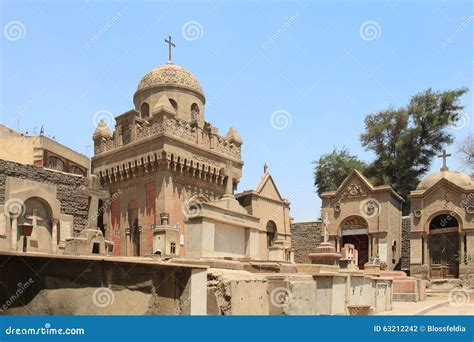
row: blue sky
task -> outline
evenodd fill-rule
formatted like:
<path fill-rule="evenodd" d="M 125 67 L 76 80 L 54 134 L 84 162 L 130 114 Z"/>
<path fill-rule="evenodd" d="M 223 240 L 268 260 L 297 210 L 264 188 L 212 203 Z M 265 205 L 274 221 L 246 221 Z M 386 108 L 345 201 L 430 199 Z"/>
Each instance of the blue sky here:
<path fill-rule="evenodd" d="M 320 201 L 313 186 L 312 161 L 336 147 L 346 147 L 366 161 L 373 157 L 361 147 L 358 138 L 364 127 L 363 118 L 369 113 L 392 106 L 406 105 L 410 96 L 430 87 L 437 91 L 473 85 L 473 37 L 474 13 L 471 1 L 320 1 L 316 2 L 252 1 L 210 1 L 1 1 L 1 36 L 0 122 L 16 129 L 19 114 L 20 130 L 32 132 L 43 125 L 47 135 L 84 154 L 91 151 L 94 113 L 105 109 L 117 116 L 132 108 L 132 97 L 141 78 L 150 69 L 167 61 L 167 47 L 163 41 L 170 34 L 175 41 L 174 61 L 192 71 L 199 79 L 207 97 L 206 117 L 224 136 L 230 126 L 235 126 L 243 139 L 244 174 L 239 185 L 239 191 L 256 187 L 266 162 L 283 196 L 289 198 L 295 221 L 316 219 L 319 215 Z M 459 142 L 471 131 L 471 123 L 466 121 L 459 127 L 450 130 Z M 468 120 L 472 111 L 473 91 L 462 98 Z M 461 169 L 461 162 L 455 155 L 449 162 L 451 169 Z M 433 162 L 433 170 L 440 168 L 440 160 Z M 455 145 L 447 148 L 455 153 Z"/>

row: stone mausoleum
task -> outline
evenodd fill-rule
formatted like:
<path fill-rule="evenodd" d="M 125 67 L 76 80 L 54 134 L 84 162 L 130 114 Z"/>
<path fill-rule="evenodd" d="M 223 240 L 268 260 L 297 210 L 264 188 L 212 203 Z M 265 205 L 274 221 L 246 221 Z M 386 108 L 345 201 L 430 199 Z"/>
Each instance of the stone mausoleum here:
<path fill-rule="evenodd" d="M 243 171 L 242 149 L 243 141 L 233 126 L 223 136 L 206 118 L 206 98 L 199 81 L 191 72 L 171 62 L 171 37 L 165 41 L 169 44 L 169 61 L 147 73 L 141 80 L 133 97 L 133 108 L 115 118 L 115 126 L 109 128 L 106 121 L 100 121 L 93 134 L 94 156 L 91 160 L 44 136 L 23 134 L 0 125 L 0 313 L 14 314 L 175 315 L 358 315 L 391 311 L 393 299 L 423 301 L 426 282 L 418 278 L 459 278 L 472 283 L 474 228 L 472 222 L 474 185 L 469 176 L 443 168 L 440 172 L 429 176 L 409 196 L 413 208 L 410 217 L 401 217 L 403 200 L 390 186 L 374 186 L 359 172 L 354 170 L 335 191 L 323 193 L 322 221 L 291 224 L 289 201 L 282 196 L 267 166 L 256 188 L 235 194 Z M 15 297 L 20 284 L 25 295 Z M 400 268 L 408 271 L 418 279 L 408 277 Z"/>
<path fill-rule="evenodd" d="M 410 271 L 412 275 L 437 279 L 461 278 L 467 282 L 474 282 L 474 182 L 470 176 L 460 172 L 450 171 L 446 165 L 446 153 L 443 154 L 444 164 L 440 171 L 430 175 L 421 181 L 415 190 L 411 192 L 409 198 L 411 203 L 410 252 Z"/>
<path fill-rule="evenodd" d="M 120 192 L 104 215 L 104 228 L 107 238 L 113 241 L 115 254 L 126 256 L 159 255 L 168 257 L 207 258 L 224 258 L 292 261 L 289 202 L 281 197 L 267 169 L 264 178 L 256 191 L 243 193 L 236 198 L 234 192 L 242 175 L 243 162 L 241 158 L 241 149 L 243 142 L 236 129 L 231 126 L 225 135 L 219 135 L 219 129 L 205 120 L 206 98 L 198 80 L 191 72 L 171 61 L 153 69 L 142 78 L 133 97 L 134 108 L 116 117 L 114 131 L 109 130 L 105 122 L 100 122 L 93 136 L 95 154 L 92 160 L 92 171 L 111 196 Z"/>
<path fill-rule="evenodd" d="M 443 158 L 443 166 L 440 171 L 429 175 L 418 184 L 408 197 L 411 209 L 409 216 L 402 217 L 402 206 L 403 200 L 390 186 L 374 186 L 356 169 L 345 179 L 336 191 L 322 193 L 322 220 L 315 222 L 293 223 L 291 227 L 293 246 L 296 252 L 295 259 L 299 262 L 308 262 L 307 251 L 322 242 L 322 234 L 327 229 L 329 240 L 339 252 L 346 243 L 353 244 L 358 251 L 358 268 L 363 269 L 374 257 L 384 270 L 402 270 L 417 278 L 432 280 L 460 279 L 464 285 L 474 286 L 474 182 L 470 176 L 461 172 L 450 171 L 446 164 L 446 158 L 451 156 L 444 151 L 439 157 Z"/>
<path fill-rule="evenodd" d="M 353 244 L 358 251 L 358 268 L 363 269 L 373 255 L 378 257 L 380 261 L 386 264 L 388 269 L 394 269 L 400 260 L 401 230 L 401 210 L 403 199 L 389 186 L 374 186 L 358 171 L 354 170 L 343 182 L 336 191 L 321 194 L 322 202 L 323 223 L 329 235 L 329 241 L 333 243 L 339 252 L 345 244 Z"/>

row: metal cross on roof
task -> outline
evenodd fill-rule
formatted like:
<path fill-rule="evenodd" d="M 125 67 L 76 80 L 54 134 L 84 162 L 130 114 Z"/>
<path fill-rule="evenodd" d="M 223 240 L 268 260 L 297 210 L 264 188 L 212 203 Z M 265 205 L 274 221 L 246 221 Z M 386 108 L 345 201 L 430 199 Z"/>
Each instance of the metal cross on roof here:
<path fill-rule="evenodd" d="M 441 171 L 447 171 L 449 170 L 447 166 L 447 157 L 453 156 L 450 154 L 446 153 L 446 150 L 443 150 L 443 153 L 440 155 L 437 156 L 443 159 L 443 168 L 442 166 Z"/>
<path fill-rule="evenodd" d="M 165 40 L 165 44 L 166 42 L 169 46 L 169 58 L 168 62 L 172 62 L 172 48 L 177 46 L 172 42 L 172 38 L 170 35 L 167 40 L 166 38 Z"/>

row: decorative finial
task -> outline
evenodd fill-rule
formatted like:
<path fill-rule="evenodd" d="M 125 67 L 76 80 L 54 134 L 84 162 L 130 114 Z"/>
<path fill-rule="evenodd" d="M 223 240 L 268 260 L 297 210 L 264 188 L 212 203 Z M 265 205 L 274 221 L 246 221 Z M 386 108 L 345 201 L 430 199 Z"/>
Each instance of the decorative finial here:
<path fill-rule="evenodd" d="M 447 166 L 447 157 L 453 156 L 451 154 L 447 154 L 445 149 L 444 151 L 443 149 L 443 153 L 440 155 L 437 156 L 443 159 L 443 165 L 441 169 L 439 170 L 443 171 L 447 171 L 450 169 Z"/>
<path fill-rule="evenodd" d="M 265 174 L 268 170 L 268 166 L 265 162 L 264 167 L 264 172 Z"/>
<path fill-rule="evenodd" d="M 167 40 L 166 38 L 165 40 L 165 44 L 166 42 L 169 46 L 169 56 L 168 63 L 172 63 L 172 47 L 176 47 L 176 45 L 172 42 L 172 38 L 170 35 Z"/>

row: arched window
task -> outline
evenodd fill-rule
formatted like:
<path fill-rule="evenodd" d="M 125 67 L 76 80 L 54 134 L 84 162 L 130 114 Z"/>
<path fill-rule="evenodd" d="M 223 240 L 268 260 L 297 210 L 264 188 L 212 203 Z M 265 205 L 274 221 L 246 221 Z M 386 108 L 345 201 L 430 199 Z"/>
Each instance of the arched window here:
<path fill-rule="evenodd" d="M 148 103 L 144 102 L 141 106 L 140 110 L 140 114 L 142 118 L 148 118 L 150 113 L 149 112 L 149 107 Z"/>
<path fill-rule="evenodd" d="M 267 243 L 267 247 L 269 247 L 273 246 L 277 236 L 277 229 L 276 225 L 274 221 L 268 221 L 267 225 L 266 226 Z"/>
<path fill-rule="evenodd" d="M 191 117 L 192 121 L 197 121 L 198 118 L 200 114 L 199 106 L 195 103 L 194 102 L 191 106 Z"/>
<path fill-rule="evenodd" d="M 176 101 L 172 99 L 169 99 L 169 101 L 172 106 L 177 113 L 178 110 L 178 105 Z"/>
<path fill-rule="evenodd" d="M 18 237 L 18 249 L 27 252 L 42 252 L 51 253 L 52 251 L 52 211 L 48 202 L 41 198 L 37 197 L 28 198 L 24 203 L 24 215 L 18 218 L 18 223 L 19 227 L 24 227 L 28 225 L 33 227 L 31 235 L 29 237 L 21 236 Z"/>
<path fill-rule="evenodd" d="M 459 225 L 457 220 L 453 215 L 447 214 L 443 214 L 435 217 L 430 223 L 430 230 L 442 229 L 447 228 L 457 228 Z"/>
<path fill-rule="evenodd" d="M 83 169 L 78 166 L 74 165 L 70 165 L 69 172 L 76 175 L 85 176 L 85 173 Z"/>
<path fill-rule="evenodd" d="M 48 168 L 60 171 L 65 171 L 65 165 L 64 161 L 57 157 L 53 156 L 50 156 L 48 162 Z"/>

